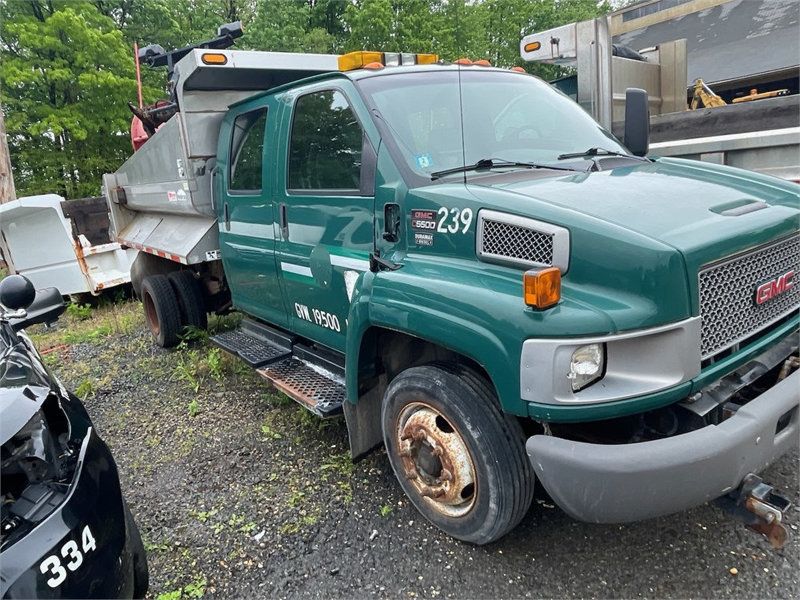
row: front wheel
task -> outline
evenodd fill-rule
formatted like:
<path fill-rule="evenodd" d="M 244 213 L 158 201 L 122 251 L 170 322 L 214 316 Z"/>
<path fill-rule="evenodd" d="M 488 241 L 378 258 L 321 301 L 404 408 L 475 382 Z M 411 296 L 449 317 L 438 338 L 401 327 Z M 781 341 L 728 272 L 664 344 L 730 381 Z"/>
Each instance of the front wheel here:
<path fill-rule="evenodd" d="M 476 544 L 489 543 L 505 535 L 524 517 L 532 500 L 534 479 L 524 448 L 524 436 L 518 423 L 501 412 L 494 393 L 485 381 L 469 370 L 453 365 L 445 364 L 409 368 L 395 378 L 386 391 L 382 414 L 383 434 L 389 460 L 402 488 L 419 511 L 432 523 L 453 537 Z"/>

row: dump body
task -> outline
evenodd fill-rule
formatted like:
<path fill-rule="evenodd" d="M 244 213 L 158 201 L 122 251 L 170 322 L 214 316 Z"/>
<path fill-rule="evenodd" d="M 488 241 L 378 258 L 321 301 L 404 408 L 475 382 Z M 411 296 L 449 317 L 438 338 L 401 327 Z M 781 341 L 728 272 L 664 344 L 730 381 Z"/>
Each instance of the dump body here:
<path fill-rule="evenodd" d="M 37 288 L 57 287 L 63 295 L 90 293 L 95 295 L 107 289 L 130 281 L 130 269 L 138 251 L 134 249 L 125 249 L 118 242 L 110 240 L 108 233 L 109 224 L 105 200 L 101 198 L 67 201 L 60 196 L 50 194 L 26 197 L 0 205 L 0 245 L 11 272 L 26 275 Z"/>
<path fill-rule="evenodd" d="M 136 152 L 115 173 L 103 176 L 103 188 L 109 203 L 112 225 L 117 240 L 127 246 L 186 264 L 194 264 L 218 259 L 219 245 L 212 196 L 212 173 L 215 166 L 220 126 L 229 106 L 260 91 L 295 80 L 336 69 L 336 55 L 322 55 L 219 50 L 214 53 L 226 58 L 222 64 L 203 64 L 201 50 L 193 50 L 175 65 L 175 114 Z"/>

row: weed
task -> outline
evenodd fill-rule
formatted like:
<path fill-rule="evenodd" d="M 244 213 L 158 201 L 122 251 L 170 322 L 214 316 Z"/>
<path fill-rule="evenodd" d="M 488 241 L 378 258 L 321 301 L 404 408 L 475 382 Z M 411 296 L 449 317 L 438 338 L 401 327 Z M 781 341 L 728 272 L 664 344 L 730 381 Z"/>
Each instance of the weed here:
<path fill-rule="evenodd" d="M 355 466 L 348 452 L 343 452 L 343 453 L 331 455 L 319 468 L 323 471 L 331 471 L 338 474 L 343 477 L 350 478 L 355 471 Z"/>
<path fill-rule="evenodd" d="M 149 553 L 160 552 L 166 552 L 170 550 L 172 546 L 167 543 L 157 543 L 144 541 L 144 546 L 145 550 Z"/>
<path fill-rule="evenodd" d="M 206 577 L 197 578 L 191 583 L 184 586 L 183 591 L 189 598 L 202 598 L 205 592 L 206 584 Z"/>
<path fill-rule="evenodd" d="M 84 379 L 77 387 L 75 390 L 75 394 L 82 400 L 85 400 L 90 397 L 94 395 L 95 391 L 94 385 L 91 379 Z"/>
<path fill-rule="evenodd" d="M 178 590 L 173 590 L 169 592 L 162 593 L 157 596 L 156 600 L 179 600 L 182 595 L 182 589 L 176 589 Z"/>
<path fill-rule="evenodd" d="M 81 304 L 72 302 L 66 306 L 66 312 L 69 317 L 77 321 L 84 321 L 92 317 L 92 307 L 88 304 Z"/>
<path fill-rule="evenodd" d="M 379 513 L 381 517 L 388 517 L 391 513 L 393 509 L 390 505 L 382 505 L 379 510 Z"/>
<path fill-rule="evenodd" d="M 199 412 L 199 404 L 197 398 L 193 398 L 188 404 L 187 407 L 188 413 L 190 417 L 195 417 Z"/>
<path fill-rule="evenodd" d="M 298 490 L 293 491 L 288 500 L 288 505 L 293 508 L 298 506 L 302 502 L 305 497 L 305 492 Z"/>
<path fill-rule="evenodd" d="M 213 348 L 208 351 L 206 359 L 207 368 L 212 379 L 219 383 L 224 379 L 224 365 L 220 348 Z"/>
<path fill-rule="evenodd" d="M 174 369 L 173 373 L 176 378 L 190 386 L 195 393 L 198 393 L 201 383 L 201 378 L 199 364 L 200 360 L 198 350 L 189 350 L 186 341 L 181 341 L 177 347 L 177 363 Z"/>
<path fill-rule="evenodd" d="M 202 523 L 206 522 L 212 517 L 217 514 L 218 510 L 217 509 L 213 509 L 208 511 L 196 511 L 190 510 L 189 515 L 195 518 Z"/>
<path fill-rule="evenodd" d="M 239 527 L 239 531 L 248 535 L 253 532 L 256 528 L 257 526 L 255 522 L 249 522 Z"/>
<path fill-rule="evenodd" d="M 333 421 L 320 418 L 309 410 L 299 405 L 294 413 L 294 417 L 298 425 L 303 428 L 316 430 L 317 431 L 323 431 L 332 425 Z"/>
<path fill-rule="evenodd" d="M 264 436 L 268 439 L 282 439 L 283 435 L 278 432 L 273 430 L 270 425 L 265 422 L 261 427 L 261 431 Z"/>
<path fill-rule="evenodd" d="M 208 341 L 209 335 L 208 331 L 199 327 L 189 325 L 191 326 L 186 326 L 180 337 L 181 340 L 187 342 L 200 342 L 204 344 Z"/>

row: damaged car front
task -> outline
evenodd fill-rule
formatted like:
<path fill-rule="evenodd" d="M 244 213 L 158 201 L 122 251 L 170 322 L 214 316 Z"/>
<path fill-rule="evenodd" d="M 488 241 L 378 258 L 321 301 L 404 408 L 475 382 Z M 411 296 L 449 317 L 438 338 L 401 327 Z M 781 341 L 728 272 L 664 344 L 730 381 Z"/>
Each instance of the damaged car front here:
<path fill-rule="evenodd" d="M 108 448 L 97 434 L 84 407 L 47 369 L 33 345 L 21 329 L 34 323 L 51 322 L 65 309 L 56 289 L 35 291 L 23 277 L 13 276 L 0 282 L 0 425 L 2 493 L 0 536 L 0 595 L 4 598 L 103 598 L 144 597 L 148 584 L 147 563 L 140 535 L 122 496 L 116 465 Z"/>

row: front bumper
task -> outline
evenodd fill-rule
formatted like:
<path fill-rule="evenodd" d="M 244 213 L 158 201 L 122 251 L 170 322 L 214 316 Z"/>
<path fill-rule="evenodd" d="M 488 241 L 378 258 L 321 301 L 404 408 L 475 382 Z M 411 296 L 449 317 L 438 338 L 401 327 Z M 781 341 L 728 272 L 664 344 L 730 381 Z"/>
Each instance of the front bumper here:
<path fill-rule="evenodd" d="M 631 522 L 681 511 L 719 497 L 736 488 L 748 473 L 758 472 L 796 445 L 800 428 L 800 372 L 799 370 L 742 407 L 731 417 L 721 423 L 669 438 L 639 443 L 616 445 L 591 444 L 542 435 L 530 437 L 525 448 L 539 480 L 556 503 L 573 518 L 584 521 L 602 523 Z"/>
<path fill-rule="evenodd" d="M 124 508 L 116 466 L 107 445 L 89 428 L 84 439 L 73 483 L 64 502 L 30 532 L 0 554 L 0 598 L 116 598 L 131 597 L 133 593 L 133 547 L 131 533 L 127 529 Z M 66 576 L 58 586 L 48 585 L 47 580 L 54 580 L 54 570 L 41 567 L 50 556 L 57 556 Z M 66 563 L 76 564 L 75 554 L 62 550 L 72 539 L 82 556 L 80 563 L 73 571 Z M 81 536 L 88 525 L 97 549 L 86 550 Z"/>

